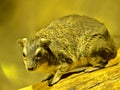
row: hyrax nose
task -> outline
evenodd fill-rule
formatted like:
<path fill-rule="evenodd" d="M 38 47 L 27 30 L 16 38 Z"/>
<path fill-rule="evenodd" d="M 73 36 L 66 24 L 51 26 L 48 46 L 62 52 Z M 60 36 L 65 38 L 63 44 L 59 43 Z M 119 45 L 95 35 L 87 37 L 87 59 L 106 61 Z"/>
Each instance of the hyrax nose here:
<path fill-rule="evenodd" d="M 35 68 L 31 67 L 27 69 L 29 70 L 30 71 L 31 71 Z"/>

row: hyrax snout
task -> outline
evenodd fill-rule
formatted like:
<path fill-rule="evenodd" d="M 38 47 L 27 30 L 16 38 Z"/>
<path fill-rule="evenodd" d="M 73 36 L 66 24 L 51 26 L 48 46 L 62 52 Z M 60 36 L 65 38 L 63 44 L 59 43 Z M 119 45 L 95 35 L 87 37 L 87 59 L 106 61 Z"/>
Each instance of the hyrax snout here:
<path fill-rule="evenodd" d="M 98 21 L 93 18 L 86 16 L 73 15 L 69 15 L 57 19 L 53 21 L 46 27 L 37 32 L 33 38 L 28 38 L 30 39 L 25 38 L 21 39 L 18 40 L 18 44 L 19 42 L 23 48 L 23 59 L 27 70 L 36 70 L 45 72 L 49 73 L 49 76 L 44 80 L 52 79 L 50 80 L 49 81 L 49 85 L 52 85 L 59 81 L 60 79 L 65 73 L 70 72 L 78 71 L 84 69 L 83 67 L 88 67 L 90 66 L 94 68 L 103 68 L 108 62 L 108 61 L 116 56 L 116 48 L 111 38 L 107 29 L 104 24 Z"/>

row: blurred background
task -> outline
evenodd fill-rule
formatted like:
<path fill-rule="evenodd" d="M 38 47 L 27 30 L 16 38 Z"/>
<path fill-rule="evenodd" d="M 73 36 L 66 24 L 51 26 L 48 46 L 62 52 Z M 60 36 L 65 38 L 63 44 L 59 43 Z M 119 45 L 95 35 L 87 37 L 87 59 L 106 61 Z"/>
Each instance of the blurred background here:
<path fill-rule="evenodd" d="M 33 72 L 29 72 L 25 70 L 24 64 L 22 60 L 22 48 L 16 43 L 17 39 L 25 37 L 30 37 L 34 35 L 36 31 L 45 26 L 52 20 L 56 18 L 70 14 L 76 14 L 85 15 L 93 17 L 102 22 L 104 22 L 115 42 L 117 47 L 119 48 L 120 46 L 120 30 L 119 32 L 120 26 L 120 0 L 0 0 L 0 51 L 0 90 L 16 90 L 23 87 L 33 84 L 39 83 L 43 75 L 41 73 Z"/>

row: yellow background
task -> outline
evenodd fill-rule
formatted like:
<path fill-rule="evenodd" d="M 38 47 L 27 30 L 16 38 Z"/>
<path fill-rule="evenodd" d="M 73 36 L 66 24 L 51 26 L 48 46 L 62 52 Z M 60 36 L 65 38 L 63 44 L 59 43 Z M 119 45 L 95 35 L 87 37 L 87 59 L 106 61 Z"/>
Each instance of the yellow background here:
<path fill-rule="evenodd" d="M 42 77 L 43 76 L 39 73 L 33 72 L 27 72 L 25 69 L 22 59 L 22 50 L 16 42 L 18 38 L 29 37 L 33 36 L 36 31 L 44 26 L 46 26 L 50 21 L 55 19 L 56 18 L 70 14 L 77 14 L 91 16 L 104 23 L 109 30 L 109 31 L 115 42 L 117 47 L 120 47 L 120 30 L 119 32 L 120 26 L 120 0 L 0 0 L 0 90 L 15 90 L 31 84 L 39 83 Z"/>

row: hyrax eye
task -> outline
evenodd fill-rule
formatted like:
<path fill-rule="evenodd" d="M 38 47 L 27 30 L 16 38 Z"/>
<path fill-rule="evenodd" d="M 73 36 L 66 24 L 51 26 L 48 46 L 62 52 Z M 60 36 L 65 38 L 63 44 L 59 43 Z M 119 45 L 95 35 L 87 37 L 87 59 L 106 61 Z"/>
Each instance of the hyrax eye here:
<path fill-rule="evenodd" d="M 40 51 L 36 56 L 39 57 L 43 56 L 42 55 Z"/>
<path fill-rule="evenodd" d="M 26 56 L 24 52 L 23 55 L 24 58 Z"/>

